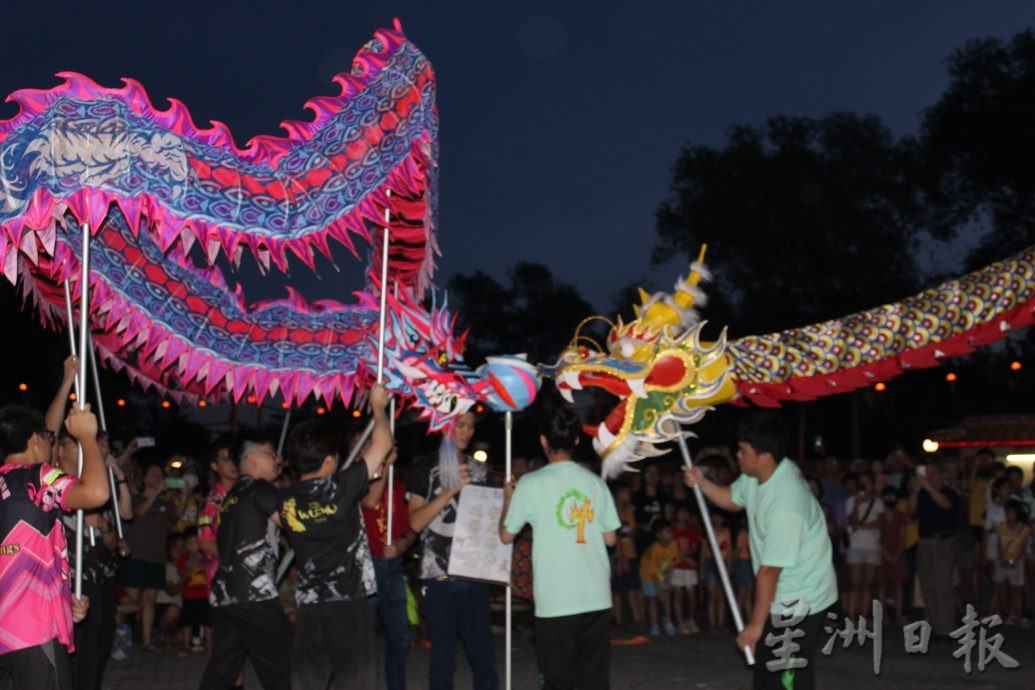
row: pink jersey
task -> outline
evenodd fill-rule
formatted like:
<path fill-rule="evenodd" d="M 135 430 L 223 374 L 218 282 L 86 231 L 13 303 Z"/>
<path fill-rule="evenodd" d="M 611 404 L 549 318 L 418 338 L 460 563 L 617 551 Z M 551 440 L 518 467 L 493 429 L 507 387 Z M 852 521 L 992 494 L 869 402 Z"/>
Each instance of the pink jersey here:
<path fill-rule="evenodd" d="M 61 517 L 68 489 L 79 481 L 46 464 L 9 463 L 0 467 L 0 534 L 3 540 L 0 546 L 0 654 L 28 648 L 56 639 L 72 651 L 74 646 L 71 593 L 66 543 Z"/>
<path fill-rule="evenodd" d="M 207 498 L 198 520 L 199 534 L 199 541 L 215 543 L 217 539 L 219 520 L 219 509 L 223 501 L 229 492 L 229 488 L 224 487 L 221 483 L 217 482 Z M 209 584 L 211 584 L 212 578 L 218 568 L 218 560 L 214 557 L 206 560 L 206 567 Z"/>

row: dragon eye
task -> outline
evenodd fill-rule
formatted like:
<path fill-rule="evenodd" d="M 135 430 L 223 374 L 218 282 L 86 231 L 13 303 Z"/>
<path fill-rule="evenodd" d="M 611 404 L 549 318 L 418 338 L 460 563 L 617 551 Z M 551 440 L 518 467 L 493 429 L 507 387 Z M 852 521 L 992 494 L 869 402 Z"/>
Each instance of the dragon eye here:
<path fill-rule="evenodd" d="M 448 358 L 445 352 L 441 352 L 438 357 L 438 364 L 443 367 L 448 362 Z"/>

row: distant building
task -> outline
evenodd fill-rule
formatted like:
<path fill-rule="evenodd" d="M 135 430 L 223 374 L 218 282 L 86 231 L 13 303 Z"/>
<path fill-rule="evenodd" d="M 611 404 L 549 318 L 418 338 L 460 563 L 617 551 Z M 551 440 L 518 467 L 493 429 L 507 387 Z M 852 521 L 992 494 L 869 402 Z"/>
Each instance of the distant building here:
<path fill-rule="evenodd" d="M 932 432 L 924 444 L 929 457 L 957 458 L 963 461 L 963 471 L 969 472 L 970 464 L 979 449 L 988 448 L 994 452 L 998 461 L 1021 467 L 1025 475 L 1025 484 L 1032 481 L 1035 462 L 1035 415 L 1004 415 L 1000 416 L 978 416 L 966 418 L 960 426 Z"/>

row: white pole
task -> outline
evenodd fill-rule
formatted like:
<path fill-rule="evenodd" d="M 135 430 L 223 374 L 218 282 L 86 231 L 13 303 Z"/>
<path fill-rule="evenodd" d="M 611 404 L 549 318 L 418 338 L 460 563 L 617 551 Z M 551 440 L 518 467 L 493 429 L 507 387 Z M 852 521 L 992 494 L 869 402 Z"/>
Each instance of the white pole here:
<path fill-rule="evenodd" d="M 386 334 L 386 320 L 387 312 L 386 308 L 387 294 L 389 239 L 390 208 L 386 205 L 385 212 L 385 226 L 383 235 L 380 307 L 378 347 L 378 362 L 376 379 L 379 384 L 383 382 L 385 336 Z M 372 433 L 374 426 L 374 421 L 372 418 L 357 441 L 343 465 L 347 469 L 354 461 Z M 390 196 L 392 191 L 388 190 L 388 196 Z"/>
<path fill-rule="evenodd" d="M 87 390 L 87 358 L 86 354 L 87 346 L 89 299 L 89 253 L 90 231 L 88 222 L 82 225 L 82 252 L 81 256 L 79 333 L 78 352 L 85 353 L 79 359 L 79 391 L 76 402 L 80 410 L 84 409 Z M 84 511 L 80 508 L 76 514 L 76 556 L 75 593 L 76 597 L 82 597 L 82 574 Z M 84 460 L 82 446 L 78 443 L 78 475 L 81 479 Z"/>
<path fill-rule="evenodd" d="M 382 251 L 382 265 L 380 291 L 380 306 L 378 352 L 377 382 L 381 383 L 383 379 L 384 355 L 386 320 L 386 309 L 390 230 L 390 207 L 386 203 L 385 214 L 385 226 L 383 234 Z M 390 204 L 391 191 L 388 190 L 387 195 Z"/>
<path fill-rule="evenodd" d="M 713 556 L 738 634 L 743 630 L 744 624 L 728 574 L 725 562 L 722 558 L 704 496 L 699 486 L 695 485 L 693 490 L 707 535 Z M 689 468 L 694 467 L 684 436 L 679 432 L 677 439 L 685 464 Z M 754 665 L 755 661 L 750 647 L 745 647 L 743 651 L 749 665 Z"/>
<path fill-rule="evenodd" d="M 98 417 L 101 430 L 106 433 L 108 428 L 99 375 L 99 369 L 97 364 L 96 351 L 91 334 L 89 338 L 89 344 L 90 368 L 95 392 Z M 122 521 L 119 508 L 119 498 L 118 487 L 113 470 L 109 467 L 108 472 L 113 513 L 118 538 L 123 540 L 124 536 Z M 91 546 L 95 545 L 93 531 L 91 527 Z"/>
<path fill-rule="evenodd" d="M 92 335 L 88 335 L 88 340 L 89 366 L 94 387 L 96 400 L 95 402 L 100 428 L 103 432 L 107 432 L 108 426 L 106 420 L 106 413 L 102 396 L 95 348 L 92 339 Z"/>
<path fill-rule="evenodd" d="M 375 424 L 374 420 L 371 419 L 360 435 L 345 461 L 342 468 L 348 468 L 353 463 L 371 435 Z"/>
<path fill-rule="evenodd" d="M 290 406 L 285 415 L 283 422 L 282 427 L 277 446 L 277 455 L 282 457 L 292 413 Z"/>
<path fill-rule="evenodd" d="M 64 282 L 66 310 L 68 323 L 68 331 L 71 355 L 76 356 L 78 347 L 76 339 L 74 326 L 75 320 L 72 304 L 71 290 L 68 282 Z M 74 388 L 77 401 L 82 397 L 82 389 L 80 382 L 79 374 L 77 373 L 74 379 Z M 78 472 L 81 477 L 83 459 L 81 445 L 78 449 Z M 90 533 L 91 546 L 95 546 L 95 541 L 92 529 Z M 77 521 L 79 518 L 79 513 L 82 511 L 77 511 Z"/>
<path fill-rule="evenodd" d="M 508 580 L 505 596 L 505 690 L 511 690 L 512 676 L 512 583 Z M 513 417 L 512 412 L 508 410 L 505 414 L 505 482 L 510 482 L 512 469 L 512 439 Z"/>
<path fill-rule="evenodd" d="M 387 532 L 385 540 L 385 546 L 392 544 L 394 505 L 394 463 L 388 467 L 386 475 L 387 487 Z M 392 397 L 389 403 L 389 414 L 390 430 L 394 441 L 396 400 Z"/>

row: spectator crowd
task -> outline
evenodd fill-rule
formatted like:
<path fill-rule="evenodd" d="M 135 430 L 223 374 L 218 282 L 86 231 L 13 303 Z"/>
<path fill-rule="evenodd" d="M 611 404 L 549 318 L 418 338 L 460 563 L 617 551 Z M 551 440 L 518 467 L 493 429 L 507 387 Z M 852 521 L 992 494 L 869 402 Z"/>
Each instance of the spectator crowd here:
<path fill-rule="evenodd" d="M 376 434 L 346 469 L 350 445 L 317 423 L 294 431 L 283 460 L 269 439 L 255 434 L 214 439 L 204 457 L 170 455 L 151 465 L 140 462 L 142 440 L 106 439 L 89 412 L 65 411 L 77 363 L 70 357 L 61 387 L 46 415 L 12 405 L 0 411 L 3 558 L 10 562 L 27 543 L 15 524 L 28 519 L 66 561 L 33 576 L 67 585 L 74 570 L 75 509 L 84 507 L 83 600 L 53 595 L 68 611 L 44 599 L 54 624 L 0 650 L 0 676 L 46 665 L 59 688 L 102 688 L 106 662 L 137 652 L 208 655 L 210 687 L 226 687 L 226 677 L 241 685 L 245 658 L 250 658 L 265 687 L 288 687 L 286 667 L 276 667 L 271 640 L 251 639 L 247 623 L 226 623 L 226 610 L 260 602 L 267 627 L 283 624 L 283 643 L 294 629 L 308 640 L 304 664 L 312 676 L 293 675 L 297 687 L 326 687 L 327 680 L 377 683 L 377 676 L 354 676 L 353 666 L 373 673 L 375 627 L 386 637 L 377 674 L 392 689 L 404 687 L 407 649 L 416 643 L 432 647 L 430 688 L 451 688 L 457 639 L 464 643 L 478 690 L 498 687 L 491 632 L 502 589 L 445 575 L 459 492 L 469 482 L 491 482 L 487 466 L 468 461 L 475 416 L 463 415 L 454 436 L 427 458 L 403 458 L 391 492 L 386 488 L 386 468 L 396 456 Z M 843 614 L 873 621 L 873 601 L 885 604 L 884 625 L 926 618 L 937 636 L 957 629 L 969 603 L 984 615 L 999 614 L 1006 624 L 1027 627 L 1035 604 L 1035 497 L 1020 468 L 1001 463 L 990 448 L 961 459 L 918 462 L 899 450 L 878 461 L 842 462 L 832 457 L 796 460 L 825 516 Z M 734 632 L 718 566 L 724 565 L 745 620 L 751 616 L 755 582 L 746 515 L 707 506 L 718 548 L 710 545 L 696 498 L 683 482 L 680 463 L 663 457 L 609 485 L 618 522 L 616 542 L 607 551 L 610 568 L 610 636 L 616 639 Z M 531 562 L 537 532 L 518 523 L 511 566 L 519 626 L 530 621 L 537 573 Z M 730 486 L 741 471 L 727 448 L 701 451 L 697 464 L 714 484 Z M 52 652 L 15 663 L 21 652 L 48 643 L 69 649 L 67 670 L 52 661 Z M 516 486 L 546 463 L 535 457 L 514 459 Z M 345 639 L 354 652 L 343 661 L 332 647 Z M 238 511 L 246 503 L 257 511 L 253 526 Z M 12 580 L 6 579 L 0 602 L 14 600 Z M 79 446 L 85 455 L 82 481 L 68 480 L 78 474 Z M 13 493 L 28 496 L 14 512 Z M 0 622 L 8 633 L 15 628 L 6 614 Z M 126 528 L 117 536 L 115 509 Z M 248 493 L 245 481 L 263 484 Z"/>

